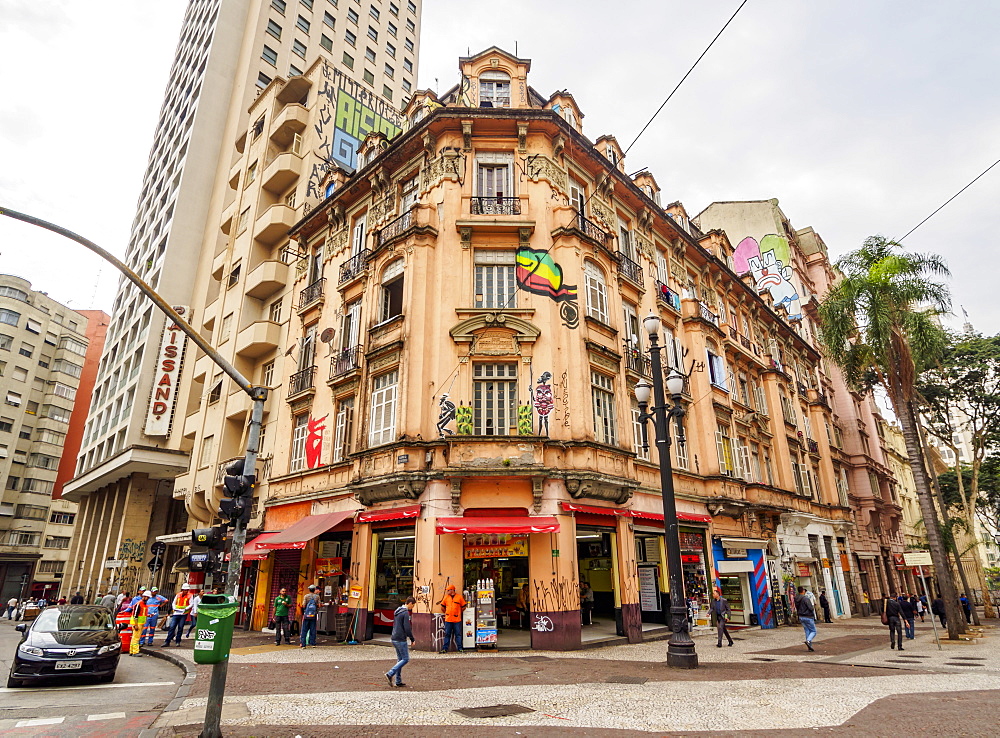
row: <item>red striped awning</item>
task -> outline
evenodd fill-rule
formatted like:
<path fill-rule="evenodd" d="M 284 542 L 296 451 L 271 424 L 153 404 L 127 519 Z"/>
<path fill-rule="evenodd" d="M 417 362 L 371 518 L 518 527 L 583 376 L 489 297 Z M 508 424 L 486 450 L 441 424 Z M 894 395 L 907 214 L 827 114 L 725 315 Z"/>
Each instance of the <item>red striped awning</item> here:
<path fill-rule="evenodd" d="M 626 517 L 631 517 L 633 513 L 629 510 L 606 507 L 584 505 L 576 503 L 562 502 L 561 504 L 563 511 L 577 512 L 591 514 Z"/>
<path fill-rule="evenodd" d="M 354 510 L 343 512 L 335 512 L 317 515 L 310 515 L 302 518 L 285 530 L 275 534 L 259 544 L 260 549 L 304 549 L 309 541 L 328 531 L 346 519 L 351 518 L 354 514 Z"/>
<path fill-rule="evenodd" d="M 418 517 L 421 513 L 422 505 L 416 505 L 364 512 L 358 515 L 357 522 L 362 523 L 366 523 L 402 519 L 409 519 Z"/>
<path fill-rule="evenodd" d="M 269 554 L 271 549 L 262 548 L 258 545 L 277 535 L 279 532 L 266 532 L 259 535 L 251 541 L 246 543 L 243 553 L 243 561 L 254 560 L 264 560 Z"/>
<path fill-rule="evenodd" d="M 436 529 L 437 534 L 465 533 L 472 534 L 522 534 L 558 532 L 561 526 L 555 517 L 545 516 L 522 516 L 520 517 L 460 517 L 438 518 Z"/>
<path fill-rule="evenodd" d="M 686 522 L 711 523 L 711 516 L 706 515 L 682 512 L 676 512 L 677 520 Z M 662 522 L 664 519 L 663 513 L 654 513 L 632 510 L 631 515 L 635 518 Z"/>

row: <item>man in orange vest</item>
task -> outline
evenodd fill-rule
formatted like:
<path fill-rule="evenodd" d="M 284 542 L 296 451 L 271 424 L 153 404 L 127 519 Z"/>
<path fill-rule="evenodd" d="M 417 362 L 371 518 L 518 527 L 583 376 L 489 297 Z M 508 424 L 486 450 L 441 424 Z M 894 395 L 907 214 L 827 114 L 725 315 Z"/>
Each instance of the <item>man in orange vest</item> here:
<path fill-rule="evenodd" d="M 189 584 L 185 583 L 181 587 L 181 591 L 176 594 L 172 603 L 172 613 L 170 617 L 169 627 L 164 645 L 164 647 L 170 646 L 172 640 L 175 640 L 177 646 L 181 646 L 181 639 L 184 625 L 192 606 Z"/>
<path fill-rule="evenodd" d="M 444 616 L 445 625 L 443 645 L 440 654 L 450 651 L 452 635 L 454 635 L 458 652 L 464 652 L 462 637 L 462 613 L 467 603 L 463 596 L 456 592 L 455 584 L 449 584 L 446 588 L 446 593 L 440 603 Z"/>
<path fill-rule="evenodd" d="M 129 651 L 130 656 L 143 656 L 140 652 L 140 638 L 144 628 L 145 628 L 149 609 L 148 603 L 149 599 L 152 595 L 152 591 L 146 590 L 141 595 L 139 601 L 132 604 L 132 611 L 130 623 L 132 630 L 132 634 Z"/>

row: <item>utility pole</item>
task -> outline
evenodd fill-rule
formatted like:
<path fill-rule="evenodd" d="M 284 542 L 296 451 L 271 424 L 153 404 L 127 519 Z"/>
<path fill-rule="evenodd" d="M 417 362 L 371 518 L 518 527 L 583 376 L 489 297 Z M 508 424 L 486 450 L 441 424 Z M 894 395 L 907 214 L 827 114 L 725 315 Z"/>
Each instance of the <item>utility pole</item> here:
<path fill-rule="evenodd" d="M 82 245 L 112 264 L 162 311 L 200 349 L 252 399 L 251 417 L 243 473 L 254 478 L 264 405 L 268 391 L 266 387 L 255 387 L 231 364 L 226 360 L 206 341 L 157 293 L 126 265 L 112 254 L 91 241 L 67 229 L 36 217 L 8 209 L 0 204 L 0 214 L 56 233 Z M 200 738 L 221 738 L 221 712 L 224 698 L 228 659 L 213 665 L 204 725 Z M 225 591 L 226 595 L 235 595 L 241 570 L 247 523 L 244 515 L 235 521 L 231 543 L 230 558 Z"/>

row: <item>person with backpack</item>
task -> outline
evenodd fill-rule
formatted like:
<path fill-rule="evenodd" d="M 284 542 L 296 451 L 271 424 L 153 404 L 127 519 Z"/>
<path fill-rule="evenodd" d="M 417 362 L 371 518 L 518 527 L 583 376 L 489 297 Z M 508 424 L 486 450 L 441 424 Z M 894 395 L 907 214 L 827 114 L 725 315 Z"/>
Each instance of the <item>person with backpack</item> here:
<path fill-rule="evenodd" d="M 305 648 L 310 645 L 315 647 L 316 643 L 317 629 L 317 623 L 320 601 L 319 595 L 316 592 L 317 586 L 311 583 L 308 587 L 308 593 L 303 597 L 302 606 L 302 619 L 300 635 L 300 647 Z"/>

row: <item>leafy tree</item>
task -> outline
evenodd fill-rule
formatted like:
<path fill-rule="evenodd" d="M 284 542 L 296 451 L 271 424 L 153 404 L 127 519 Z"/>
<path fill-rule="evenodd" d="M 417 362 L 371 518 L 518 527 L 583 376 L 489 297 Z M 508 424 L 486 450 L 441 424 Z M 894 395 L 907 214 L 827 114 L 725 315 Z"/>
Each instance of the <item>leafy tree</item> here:
<path fill-rule="evenodd" d="M 920 396 L 925 429 L 943 446 L 952 450 L 956 471 L 950 478 L 954 486 L 944 502 L 946 514 L 953 511 L 965 524 L 964 529 L 974 536 L 976 514 L 981 501 L 980 488 L 983 463 L 1000 438 L 1000 336 L 988 337 L 970 331 L 950 336 L 938 364 L 920 374 L 916 388 Z M 981 560 L 978 555 L 972 557 L 979 584 L 983 591 L 987 617 L 992 617 L 993 613 Z M 957 437 L 968 438 L 971 456 L 968 460 L 968 473 L 958 474 L 962 461 Z"/>
<path fill-rule="evenodd" d="M 845 255 L 834 264 L 842 276 L 819 306 L 821 340 L 830 358 L 842 368 L 848 382 L 861 391 L 871 390 L 876 384 L 884 388 L 899 422 L 905 442 L 940 592 L 946 608 L 949 637 L 956 640 L 964 629 L 964 616 L 960 616 L 955 588 L 942 539 L 918 426 L 915 387 L 918 371 L 936 363 L 944 349 L 945 337 L 935 317 L 951 307 L 948 288 L 933 278 L 949 276 L 949 271 L 940 256 L 905 253 L 897 242 L 873 235 L 858 249 Z"/>

